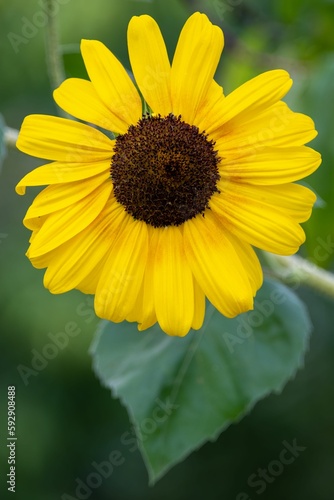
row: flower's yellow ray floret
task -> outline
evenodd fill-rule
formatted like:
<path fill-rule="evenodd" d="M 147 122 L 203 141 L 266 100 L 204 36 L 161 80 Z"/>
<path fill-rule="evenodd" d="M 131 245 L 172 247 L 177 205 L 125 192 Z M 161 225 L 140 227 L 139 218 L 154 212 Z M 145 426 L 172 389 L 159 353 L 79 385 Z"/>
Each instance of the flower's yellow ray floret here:
<path fill-rule="evenodd" d="M 44 284 L 53 293 L 63 293 L 72 289 L 95 295 L 94 303 L 96 315 L 114 322 L 129 321 L 138 323 L 140 332 L 157 323 L 168 335 L 184 336 L 192 329 L 199 330 L 204 322 L 206 297 L 223 315 L 231 318 L 253 308 L 254 298 L 263 281 L 261 266 L 253 246 L 285 256 L 295 253 L 304 241 L 305 235 L 300 223 L 309 219 L 316 197 L 310 189 L 294 183 L 315 171 L 322 161 L 319 153 L 306 146 L 316 135 L 313 121 L 306 115 L 294 112 L 281 100 L 293 85 L 289 74 L 281 69 L 269 71 L 253 78 L 226 96 L 214 77 L 224 43 L 223 32 L 203 14 L 197 12 L 188 19 L 181 32 L 173 58 L 169 59 L 163 37 L 155 20 L 147 15 L 131 18 L 127 33 L 129 56 L 136 85 L 118 59 L 100 41 L 82 40 L 81 50 L 90 81 L 69 77 L 54 93 L 54 99 L 61 108 L 84 123 L 73 120 L 41 115 L 27 116 L 22 125 L 16 146 L 23 152 L 50 161 L 27 174 L 16 186 L 17 194 L 24 194 L 27 186 L 46 186 L 36 197 L 24 219 L 24 223 L 32 232 L 27 256 L 36 268 L 45 269 Z M 151 113 L 142 115 L 142 109 L 149 109 Z M 143 108 L 142 99 L 149 105 Z"/>

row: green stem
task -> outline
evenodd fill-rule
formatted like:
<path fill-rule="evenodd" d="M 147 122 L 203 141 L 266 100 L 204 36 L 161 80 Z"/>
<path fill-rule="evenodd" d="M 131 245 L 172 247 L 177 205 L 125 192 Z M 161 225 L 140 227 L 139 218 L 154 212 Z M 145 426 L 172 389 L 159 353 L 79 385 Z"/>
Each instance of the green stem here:
<path fill-rule="evenodd" d="M 7 127 L 5 127 L 4 135 L 4 139 L 6 146 L 15 148 L 16 146 L 16 142 L 18 137 L 19 131 L 13 128 Z"/>
<path fill-rule="evenodd" d="M 274 275 L 282 281 L 293 286 L 295 289 L 302 285 L 308 286 L 334 299 L 334 275 L 331 273 L 304 259 L 297 255 L 288 257 L 270 254 L 266 252 L 263 252 L 266 261 Z"/>
<path fill-rule="evenodd" d="M 57 19 L 54 6 L 56 0 L 45 0 L 45 2 L 48 14 L 48 22 L 46 26 L 45 38 L 46 44 L 46 55 L 50 81 L 52 90 L 56 89 L 65 79 L 65 71 L 59 47 L 59 39 Z"/>

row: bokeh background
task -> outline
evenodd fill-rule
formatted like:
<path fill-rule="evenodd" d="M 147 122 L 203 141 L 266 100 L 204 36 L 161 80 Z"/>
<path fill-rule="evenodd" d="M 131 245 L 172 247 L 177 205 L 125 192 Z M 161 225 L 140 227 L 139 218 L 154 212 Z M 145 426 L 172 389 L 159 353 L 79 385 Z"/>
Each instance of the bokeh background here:
<path fill-rule="evenodd" d="M 0 444 L 1 470 L 7 473 L 6 424 L 7 385 L 16 385 L 17 427 L 17 499 L 32 500 L 56 500 L 76 497 L 77 477 L 84 481 L 94 469 L 91 463 L 105 461 L 113 450 L 120 450 L 125 461 L 90 494 L 81 497 L 100 500 L 143 499 L 216 499 L 333 500 L 334 442 L 334 310 L 333 301 L 301 287 L 297 293 L 308 305 L 314 328 L 304 367 L 279 395 L 273 395 L 262 401 L 239 423 L 231 426 L 213 443 L 208 443 L 172 470 L 153 487 L 149 488 L 146 470 L 140 454 L 123 445 L 120 437 L 131 428 L 125 409 L 102 387 L 92 371 L 89 349 L 97 323 L 90 298 L 76 292 L 55 297 L 42 287 L 43 271 L 34 270 L 25 256 L 29 234 L 20 221 L 37 191 L 31 188 L 25 197 L 15 195 L 14 186 L 24 174 L 42 163 L 11 149 L 7 154 L 0 177 L 0 257 L 1 277 L 0 298 L 1 320 L 0 353 L 1 358 L 0 425 Z M 306 181 L 318 194 L 318 202 L 311 220 L 305 226 L 308 238 L 300 253 L 319 265 L 333 270 L 334 243 L 334 4 L 333 0 L 296 0 L 292 2 L 244 0 L 99 0 L 90 3 L 77 0 L 59 0 L 59 22 L 67 75 L 85 77 L 85 72 L 78 49 L 81 38 L 100 39 L 129 67 L 126 43 L 126 28 L 131 16 L 146 13 L 153 15 L 160 25 L 172 57 L 180 29 L 188 16 L 198 9 L 206 14 L 225 31 L 225 49 L 216 77 L 227 93 L 248 79 L 266 70 L 284 68 L 290 72 L 295 82 L 287 100 L 293 109 L 312 115 L 320 136 L 311 144 L 323 154 L 323 166 Z M 24 116 L 33 113 L 56 114 L 47 71 L 44 44 L 44 28 L 36 26 L 43 5 L 41 1 L 1 0 L 0 5 L 0 110 L 8 126 L 19 128 Z M 247 484 L 248 477 L 278 458 L 285 440 L 291 443 L 295 440 L 306 449 L 271 482 L 261 494 Z M 69 322 L 75 322 L 80 332 L 39 371 L 29 372 L 24 383 L 18 367 L 32 369 L 32 358 L 50 343 L 50 334 L 61 333 Z M 1 479 L 1 499 L 8 494 L 3 473 Z M 10 33 L 23 37 L 23 41 L 14 47 Z"/>

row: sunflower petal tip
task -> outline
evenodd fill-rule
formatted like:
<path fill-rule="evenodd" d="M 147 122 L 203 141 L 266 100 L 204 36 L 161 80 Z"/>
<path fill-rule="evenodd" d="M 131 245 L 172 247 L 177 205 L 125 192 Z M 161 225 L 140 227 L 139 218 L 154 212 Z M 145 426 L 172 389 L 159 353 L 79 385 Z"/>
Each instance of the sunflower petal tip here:
<path fill-rule="evenodd" d="M 159 321 L 160 327 L 165 334 L 172 337 L 177 337 L 182 338 L 186 336 L 190 331 L 190 328 L 184 329 L 185 328 L 180 329 L 171 327 L 162 325 Z"/>
<path fill-rule="evenodd" d="M 153 32 L 157 30 L 158 26 L 155 20 L 150 16 L 145 14 L 138 16 L 133 16 L 130 20 L 128 27 L 128 40 L 137 41 L 141 36 L 144 31 L 149 33 Z"/>
<path fill-rule="evenodd" d="M 19 195 L 25 195 L 26 191 L 26 187 L 24 186 L 20 183 L 18 183 L 15 187 L 15 192 Z"/>
<path fill-rule="evenodd" d="M 81 39 L 80 46 L 80 51 L 82 52 L 91 47 L 93 46 L 91 45 L 103 45 L 102 42 L 98 41 L 99 40 L 85 39 Z"/>
<path fill-rule="evenodd" d="M 190 19 L 198 19 L 200 18 L 204 20 L 205 18 L 205 20 L 209 20 L 207 15 L 205 13 L 198 11 L 196 11 L 196 12 L 192 14 L 189 18 Z"/>
<path fill-rule="evenodd" d="M 145 20 L 153 21 L 155 22 L 153 18 L 150 15 L 146 14 L 136 16 L 135 14 L 130 20 L 130 23 L 139 22 Z"/>

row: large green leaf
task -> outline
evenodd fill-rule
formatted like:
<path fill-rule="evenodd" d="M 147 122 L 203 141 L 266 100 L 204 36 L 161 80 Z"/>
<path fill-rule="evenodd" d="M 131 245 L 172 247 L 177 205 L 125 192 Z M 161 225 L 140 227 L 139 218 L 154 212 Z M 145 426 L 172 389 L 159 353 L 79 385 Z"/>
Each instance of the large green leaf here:
<path fill-rule="evenodd" d="M 255 310 L 231 320 L 224 317 L 210 306 L 207 311 L 205 324 L 199 332 L 192 331 L 184 338 L 167 337 L 156 325 L 145 332 L 138 332 L 135 325 L 126 322 L 122 324 L 102 323 L 91 349 L 95 371 L 104 385 L 112 390 L 113 395 L 119 397 L 126 407 L 137 432 L 139 446 L 147 466 L 151 483 L 155 481 L 169 469 L 206 441 L 216 439 L 223 429 L 249 411 L 258 400 L 273 391 L 278 392 L 302 364 L 303 356 L 307 346 L 311 325 L 305 308 L 295 294 L 281 284 L 267 281 L 257 295 Z"/>

